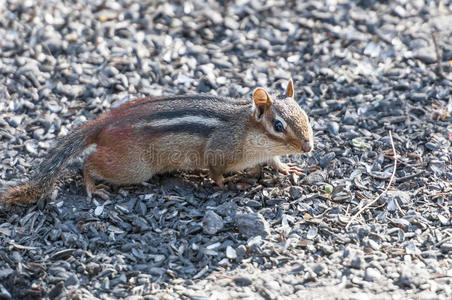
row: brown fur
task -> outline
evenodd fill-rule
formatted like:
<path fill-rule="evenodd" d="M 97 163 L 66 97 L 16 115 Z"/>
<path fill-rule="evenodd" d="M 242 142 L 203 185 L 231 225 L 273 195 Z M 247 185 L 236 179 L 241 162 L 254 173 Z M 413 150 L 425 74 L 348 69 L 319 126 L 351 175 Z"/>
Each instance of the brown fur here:
<path fill-rule="evenodd" d="M 203 95 L 181 96 L 135 99 L 101 115 L 96 119 L 86 123 L 68 135 L 58 140 L 56 145 L 42 162 L 30 182 L 8 189 L 0 198 L 0 203 L 30 203 L 35 202 L 50 192 L 57 177 L 71 159 L 77 158 L 87 147 L 93 147 L 84 162 L 84 177 L 88 196 L 96 191 L 94 180 L 101 179 L 116 184 L 130 184 L 145 181 L 155 174 L 176 170 L 209 169 L 211 176 L 221 187 L 224 173 L 241 169 L 268 161 L 285 174 L 294 171 L 276 158 L 281 155 L 303 152 L 312 148 L 312 131 L 306 115 L 293 99 L 293 87 L 291 82 L 285 95 L 274 98 L 262 88 L 256 89 L 252 101 L 241 99 L 237 100 Z M 287 127 L 283 133 L 274 131 L 274 119 L 281 119 Z"/>
<path fill-rule="evenodd" d="M 39 183 L 34 182 L 30 182 L 17 186 L 11 187 L 2 195 L 1 199 L 1 203 L 5 204 L 26 203 L 32 203 L 37 201 L 41 197 L 42 193 L 42 188 Z"/>

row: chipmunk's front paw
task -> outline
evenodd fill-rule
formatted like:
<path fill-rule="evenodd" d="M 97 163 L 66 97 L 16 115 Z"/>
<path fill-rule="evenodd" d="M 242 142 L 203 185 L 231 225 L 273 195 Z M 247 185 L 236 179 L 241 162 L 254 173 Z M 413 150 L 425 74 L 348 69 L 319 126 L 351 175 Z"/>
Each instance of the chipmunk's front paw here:
<path fill-rule="evenodd" d="M 304 172 L 298 165 L 294 164 L 285 164 L 283 165 L 285 166 L 278 170 L 283 174 L 287 175 L 291 174 L 302 175 Z"/>
<path fill-rule="evenodd" d="M 302 175 L 304 173 L 302 169 L 298 165 L 294 164 L 291 163 L 287 164 L 280 162 L 278 162 L 273 164 L 273 167 L 281 173 L 285 175 L 294 174 L 298 175 Z"/>

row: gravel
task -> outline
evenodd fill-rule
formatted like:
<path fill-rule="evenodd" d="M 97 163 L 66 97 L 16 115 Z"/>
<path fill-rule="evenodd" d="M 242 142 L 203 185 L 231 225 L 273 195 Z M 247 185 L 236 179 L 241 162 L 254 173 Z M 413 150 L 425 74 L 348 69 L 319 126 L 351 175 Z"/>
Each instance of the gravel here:
<path fill-rule="evenodd" d="M 135 97 L 200 92 L 246 98 L 257 85 L 282 90 L 288 79 L 293 77 L 297 102 L 308 112 L 315 135 L 315 150 L 308 155 L 285 158 L 306 170 L 303 176 L 283 176 L 265 166 L 260 172 L 239 172 L 225 191 L 219 190 L 204 172 L 178 173 L 156 176 L 143 185 L 118 187 L 108 186 L 110 200 L 87 200 L 81 178 L 80 161 L 74 161 L 50 199 L 29 207 L 0 207 L 0 299 L 137 299 L 143 297 L 150 299 L 326 299 L 374 299 L 391 298 L 452 299 L 452 150 L 452 38 L 452 4 L 448 1 L 246 1 L 158 1 L 106 0 L 46 1 L 36 6 L 33 1 L 0 1 L 0 188 L 26 179 L 56 138 L 67 134 L 73 127 Z M 388 132 L 392 132 L 397 155 L 396 175 L 388 192 L 354 219 L 356 213 L 386 189 L 395 164 Z"/>

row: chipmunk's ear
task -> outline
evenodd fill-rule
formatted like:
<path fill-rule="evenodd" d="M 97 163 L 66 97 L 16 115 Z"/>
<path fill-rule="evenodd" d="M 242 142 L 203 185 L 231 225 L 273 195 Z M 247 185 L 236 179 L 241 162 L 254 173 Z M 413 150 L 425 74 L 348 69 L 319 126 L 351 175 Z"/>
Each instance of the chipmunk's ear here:
<path fill-rule="evenodd" d="M 255 118 L 260 119 L 263 114 L 269 109 L 272 103 L 272 99 L 271 98 L 265 89 L 261 88 L 256 88 L 253 93 L 253 114 L 257 117 Z"/>
<path fill-rule="evenodd" d="M 285 95 L 288 97 L 289 97 L 293 98 L 294 96 L 294 90 L 292 78 L 291 80 L 290 78 L 286 89 Z"/>

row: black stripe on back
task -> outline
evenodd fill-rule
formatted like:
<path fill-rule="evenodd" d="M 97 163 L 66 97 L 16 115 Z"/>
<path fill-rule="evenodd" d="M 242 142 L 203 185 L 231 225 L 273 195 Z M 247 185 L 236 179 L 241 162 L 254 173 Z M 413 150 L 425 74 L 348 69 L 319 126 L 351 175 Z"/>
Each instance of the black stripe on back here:
<path fill-rule="evenodd" d="M 149 101 L 144 101 L 130 105 L 122 109 L 120 105 L 115 111 L 119 113 L 125 110 L 132 109 L 144 105 L 148 104 L 149 102 L 156 103 L 160 103 L 164 102 L 181 100 L 185 101 L 190 100 L 199 100 L 215 102 L 221 102 L 233 105 L 242 106 L 250 104 L 244 99 L 239 99 L 235 100 L 230 98 L 206 95 L 174 95 L 176 96 L 171 96 L 160 98 L 155 99 L 149 98 Z"/>
<path fill-rule="evenodd" d="M 172 133 L 186 133 L 206 137 L 210 136 L 215 128 L 214 126 L 211 126 L 194 123 L 185 123 L 183 124 L 170 125 L 164 126 L 160 126 L 156 127 L 150 126 L 140 128 L 140 130 L 144 130 L 147 133 L 153 135 Z"/>

